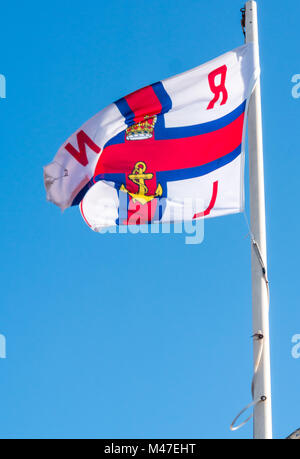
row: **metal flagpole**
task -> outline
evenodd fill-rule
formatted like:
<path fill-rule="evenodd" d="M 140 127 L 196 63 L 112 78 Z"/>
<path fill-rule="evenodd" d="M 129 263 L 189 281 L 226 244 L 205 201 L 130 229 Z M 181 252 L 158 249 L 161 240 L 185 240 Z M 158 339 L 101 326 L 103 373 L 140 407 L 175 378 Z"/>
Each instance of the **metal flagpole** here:
<path fill-rule="evenodd" d="M 265 211 L 263 158 L 262 127 L 260 80 L 259 78 L 249 103 L 248 120 L 248 136 L 250 180 L 250 206 L 252 242 L 251 247 L 252 279 L 252 286 L 254 354 L 254 360 L 255 374 L 253 382 L 253 399 L 256 403 L 254 407 L 254 439 L 272 439 L 271 386 L 269 329 L 269 297 L 267 275 Z M 253 42 L 254 46 L 254 60 L 259 68 L 259 50 L 257 16 L 257 5 L 255 1 L 248 1 L 245 5 L 245 21 L 246 43 Z"/>

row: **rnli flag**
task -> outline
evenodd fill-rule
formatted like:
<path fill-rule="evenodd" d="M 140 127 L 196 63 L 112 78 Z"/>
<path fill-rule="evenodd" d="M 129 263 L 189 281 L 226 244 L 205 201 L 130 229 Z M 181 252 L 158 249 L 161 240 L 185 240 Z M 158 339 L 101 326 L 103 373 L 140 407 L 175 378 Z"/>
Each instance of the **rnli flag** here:
<path fill-rule="evenodd" d="M 73 205 L 78 205 L 85 222 L 96 231 L 109 226 L 173 221 L 225 215 L 242 211 L 244 204 L 243 168 L 244 164 L 244 141 L 247 105 L 260 69 L 255 68 L 253 58 L 253 45 L 249 43 L 187 72 L 150 85 L 132 93 L 105 108 L 88 121 L 61 146 L 52 162 L 44 168 L 44 179 L 48 199 L 64 209 Z"/>

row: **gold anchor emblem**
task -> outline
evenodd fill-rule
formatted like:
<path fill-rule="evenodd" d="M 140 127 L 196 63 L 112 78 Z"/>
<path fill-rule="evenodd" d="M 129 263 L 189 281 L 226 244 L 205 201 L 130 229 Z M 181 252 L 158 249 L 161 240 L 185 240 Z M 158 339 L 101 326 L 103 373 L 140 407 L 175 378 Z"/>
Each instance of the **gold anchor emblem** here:
<path fill-rule="evenodd" d="M 158 184 L 155 194 L 148 196 L 148 188 L 145 184 L 145 180 L 151 180 L 153 177 L 153 173 L 145 173 L 147 167 L 144 162 L 141 161 L 136 163 L 132 172 L 128 177 L 131 181 L 139 186 L 138 193 L 132 193 L 128 191 L 124 185 L 121 185 L 120 190 L 128 193 L 132 197 L 134 202 L 137 200 L 142 204 L 144 204 L 159 196 L 162 196 L 162 188 L 160 184 Z"/>

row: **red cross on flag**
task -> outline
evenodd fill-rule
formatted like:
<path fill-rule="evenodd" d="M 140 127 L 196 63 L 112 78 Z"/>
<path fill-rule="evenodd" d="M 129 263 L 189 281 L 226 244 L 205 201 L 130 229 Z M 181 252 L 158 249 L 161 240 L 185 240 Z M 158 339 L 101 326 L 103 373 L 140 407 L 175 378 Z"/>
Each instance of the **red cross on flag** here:
<path fill-rule="evenodd" d="M 196 68 L 136 91 L 108 106 L 87 122 L 62 145 L 52 162 L 43 170 L 48 199 L 64 209 L 72 205 L 79 205 L 83 218 L 90 227 L 97 231 L 109 226 L 187 220 L 224 215 L 242 211 L 244 204 L 244 141 L 247 106 L 259 72 L 253 62 L 253 45 L 249 43 Z"/>

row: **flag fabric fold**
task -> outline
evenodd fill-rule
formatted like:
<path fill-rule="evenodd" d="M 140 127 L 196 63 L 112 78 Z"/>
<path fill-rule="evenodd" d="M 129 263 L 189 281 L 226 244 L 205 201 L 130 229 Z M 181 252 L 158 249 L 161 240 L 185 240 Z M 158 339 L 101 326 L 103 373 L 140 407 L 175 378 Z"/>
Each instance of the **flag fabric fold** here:
<path fill-rule="evenodd" d="M 244 204 L 244 141 L 248 101 L 253 90 L 259 71 L 253 64 L 253 45 L 248 43 L 194 69 L 148 86 L 128 95 L 105 108 L 88 121 L 61 146 L 52 162 L 44 168 L 44 179 L 48 199 L 56 204 L 63 210 L 73 205 L 79 205 L 82 216 L 88 225 L 96 231 L 108 226 L 191 220 L 199 218 L 219 216 L 242 211 Z"/>

